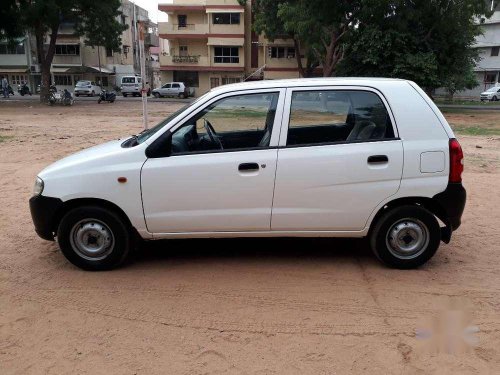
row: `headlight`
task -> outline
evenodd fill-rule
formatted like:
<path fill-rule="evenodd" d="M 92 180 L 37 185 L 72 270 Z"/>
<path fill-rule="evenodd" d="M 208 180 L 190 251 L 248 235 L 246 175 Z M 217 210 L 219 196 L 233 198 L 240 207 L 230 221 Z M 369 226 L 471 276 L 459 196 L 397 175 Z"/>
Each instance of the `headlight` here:
<path fill-rule="evenodd" d="M 44 183 L 42 179 L 38 177 L 37 177 L 34 185 L 33 192 L 33 196 L 37 196 L 42 194 L 44 187 Z"/>

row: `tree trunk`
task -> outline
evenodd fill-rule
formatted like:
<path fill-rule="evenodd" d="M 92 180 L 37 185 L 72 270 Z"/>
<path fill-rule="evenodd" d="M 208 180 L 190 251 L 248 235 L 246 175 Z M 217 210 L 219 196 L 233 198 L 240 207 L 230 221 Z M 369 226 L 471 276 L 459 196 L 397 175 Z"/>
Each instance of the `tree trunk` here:
<path fill-rule="evenodd" d="M 297 60 L 297 64 L 300 76 L 301 77 L 303 78 L 307 76 L 304 68 L 302 63 L 302 59 L 300 49 L 300 44 L 298 40 L 299 39 L 293 38 L 295 50 L 295 55 Z"/>
<path fill-rule="evenodd" d="M 44 44 L 45 34 L 42 28 L 37 28 L 35 32 L 36 41 L 39 57 L 39 62 L 41 66 L 41 81 L 40 102 L 44 103 L 48 101 L 49 94 L 49 90 L 51 83 L 51 77 L 50 70 L 55 52 L 55 49 L 59 26 L 59 22 L 51 27 L 50 38 L 48 49 L 45 53 Z"/>

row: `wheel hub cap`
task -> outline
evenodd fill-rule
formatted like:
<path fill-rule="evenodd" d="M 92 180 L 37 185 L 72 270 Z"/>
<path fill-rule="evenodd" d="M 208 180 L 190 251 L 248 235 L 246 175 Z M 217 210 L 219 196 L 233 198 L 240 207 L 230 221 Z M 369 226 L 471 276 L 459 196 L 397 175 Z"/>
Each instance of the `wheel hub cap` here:
<path fill-rule="evenodd" d="M 387 236 L 387 245 L 390 252 L 395 256 L 401 259 L 411 259 L 416 257 L 425 251 L 429 242 L 429 232 L 427 227 L 420 221 L 416 219 L 403 219 L 394 224 L 389 230 Z"/>
<path fill-rule="evenodd" d="M 114 244 L 114 238 L 112 233 L 108 226 L 99 220 L 93 219 L 86 220 L 83 220 L 74 225 L 71 232 L 70 239 L 73 248 L 77 254 L 83 258 L 90 260 L 97 260 L 104 259 L 113 250 Z"/>

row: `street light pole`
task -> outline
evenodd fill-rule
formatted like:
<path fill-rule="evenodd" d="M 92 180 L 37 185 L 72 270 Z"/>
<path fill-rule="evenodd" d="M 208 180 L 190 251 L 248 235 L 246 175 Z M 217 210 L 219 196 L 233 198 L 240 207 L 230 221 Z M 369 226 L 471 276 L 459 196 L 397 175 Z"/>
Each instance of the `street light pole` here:
<path fill-rule="evenodd" d="M 139 24 L 139 54 L 140 66 L 142 82 L 142 89 L 141 89 L 143 108 L 143 117 L 144 129 L 148 129 L 148 108 L 147 97 L 146 78 L 145 69 L 144 36 L 144 25 L 141 21 Z"/>

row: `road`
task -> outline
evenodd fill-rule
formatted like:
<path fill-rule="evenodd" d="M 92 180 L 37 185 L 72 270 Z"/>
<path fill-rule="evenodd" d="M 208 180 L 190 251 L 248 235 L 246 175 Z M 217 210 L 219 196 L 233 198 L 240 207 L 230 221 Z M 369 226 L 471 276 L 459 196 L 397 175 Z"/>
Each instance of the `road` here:
<path fill-rule="evenodd" d="M 27 95 L 23 96 L 16 94 L 17 95 L 11 96 L 7 99 L 0 97 L 0 102 L 10 102 L 29 101 L 40 102 L 40 95 L 33 95 L 31 96 Z M 184 99 L 176 98 L 156 98 L 152 96 L 148 98 L 148 102 L 155 102 L 178 103 L 189 103 L 193 101 L 193 98 Z M 121 95 L 117 95 L 117 101 L 132 102 L 140 101 L 143 99 L 140 97 L 124 97 Z M 79 97 L 75 97 L 75 103 L 82 102 L 90 102 L 95 101 L 96 103 L 99 97 L 85 97 L 81 96 Z"/>

